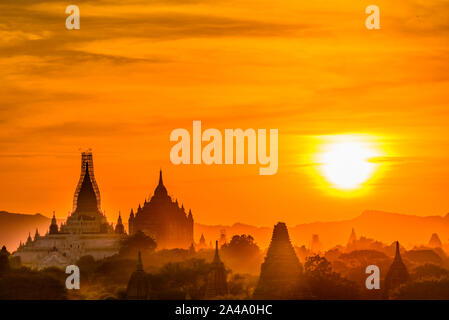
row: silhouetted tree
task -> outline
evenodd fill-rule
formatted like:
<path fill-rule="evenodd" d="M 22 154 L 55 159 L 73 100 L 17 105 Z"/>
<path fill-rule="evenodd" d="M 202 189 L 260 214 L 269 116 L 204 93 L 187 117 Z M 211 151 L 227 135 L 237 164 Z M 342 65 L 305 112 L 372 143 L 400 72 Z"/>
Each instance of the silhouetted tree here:
<path fill-rule="evenodd" d="M 427 280 L 411 282 L 403 285 L 391 293 L 391 298 L 395 299 L 422 300 L 449 300 L 449 278 L 444 278 L 439 280 Z"/>
<path fill-rule="evenodd" d="M 359 289 L 355 283 L 344 278 L 340 274 L 333 272 L 331 264 L 326 258 L 315 255 L 317 256 L 308 257 L 304 265 L 304 276 L 311 294 L 314 298 L 321 299 L 357 299 L 359 296 Z"/>
<path fill-rule="evenodd" d="M 222 256 L 225 263 L 238 272 L 252 272 L 256 273 L 259 272 L 259 267 L 262 259 L 261 255 L 261 251 L 257 244 L 254 242 L 254 238 L 250 235 L 243 234 L 241 235 L 234 235 L 231 240 L 229 244 L 224 244 L 221 248 Z"/>
<path fill-rule="evenodd" d="M 46 300 L 58 300 L 66 298 L 65 283 L 57 278 L 53 272 L 53 270 L 43 271 L 33 271 L 27 268 L 22 268 L 10 272 L 6 275 L 0 278 L 0 299 L 25 300 L 31 299 Z"/>
<path fill-rule="evenodd" d="M 416 280 L 421 279 L 437 279 L 445 277 L 449 277 L 449 270 L 445 269 L 433 264 L 427 263 L 426 264 L 416 267 L 413 272 L 412 277 L 412 278 Z"/>
<path fill-rule="evenodd" d="M 210 270 L 210 264 L 202 259 L 190 259 L 183 262 L 169 263 L 163 266 L 158 273 L 149 275 L 151 287 L 155 295 L 153 298 L 158 299 L 183 299 L 187 298 L 198 299 L 203 298 L 206 285 L 207 277 Z"/>
<path fill-rule="evenodd" d="M 76 263 L 80 270 L 81 276 L 84 280 L 90 280 L 90 279 L 98 264 L 95 260 L 92 255 L 88 255 L 80 257 Z"/>
<path fill-rule="evenodd" d="M 256 287 L 258 281 L 258 277 L 246 274 L 242 275 L 243 274 L 235 274 L 230 277 L 228 282 L 229 294 L 234 299 L 247 299 L 251 297 L 251 293 Z"/>
<path fill-rule="evenodd" d="M 151 252 L 156 249 L 157 245 L 154 239 L 148 236 L 143 232 L 139 230 L 135 234 L 128 237 L 121 242 L 120 255 L 136 256 L 139 251 L 143 253 L 147 252 Z"/>
<path fill-rule="evenodd" d="M 234 235 L 231 240 L 229 244 L 224 244 L 221 248 L 224 254 L 231 255 L 239 258 L 243 257 L 247 258 L 253 256 L 258 255 L 260 251 L 259 247 L 254 242 L 254 238 L 250 235 L 243 234 L 241 235 Z"/>

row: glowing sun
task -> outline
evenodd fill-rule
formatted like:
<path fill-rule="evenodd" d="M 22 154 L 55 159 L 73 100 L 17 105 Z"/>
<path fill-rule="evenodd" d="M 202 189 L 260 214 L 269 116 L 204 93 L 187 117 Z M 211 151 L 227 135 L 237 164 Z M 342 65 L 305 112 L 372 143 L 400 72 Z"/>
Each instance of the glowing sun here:
<path fill-rule="evenodd" d="M 333 142 L 325 146 L 325 150 L 320 157 L 321 168 L 324 176 L 328 181 L 338 189 L 347 190 L 357 189 L 374 174 L 376 168 L 376 164 L 370 160 L 380 154 L 368 142 L 360 141 L 342 136 L 339 141 Z"/>

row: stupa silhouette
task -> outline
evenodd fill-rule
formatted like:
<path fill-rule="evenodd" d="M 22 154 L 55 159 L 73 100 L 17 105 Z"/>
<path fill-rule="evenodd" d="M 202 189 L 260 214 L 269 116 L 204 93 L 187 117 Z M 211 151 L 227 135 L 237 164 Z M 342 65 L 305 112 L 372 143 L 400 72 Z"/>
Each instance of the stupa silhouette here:
<path fill-rule="evenodd" d="M 146 273 L 143 268 L 141 254 L 139 250 L 138 255 L 138 260 L 137 264 L 136 269 L 132 274 L 129 280 L 127 288 L 127 293 L 126 295 L 128 300 L 145 300 L 149 298 L 150 288 L 148 279 L 148 275 Z"/>
<path fill-rule="evenodd" d="M 349 252 L 356 250 L 357 250 L 357 238 L 354 227 L 352 230 L 347 243 L 346 246 L 346 251 Z"/>
<path fill-rule="evenodd" d="M 349 238 L 347 244 L 347 246 L 354 245 L 357 240 L 357 236 L 356 235 L 355 230 L 353 227 Z"/>
<path fill-rule="evenodd" d="M 302 267 L 296 255 L 290 240 L 287 227 L 285 223 L 280 222 L 274 226 L 271 242 L 264 261 L 261 267 L 261 272 L 258 285 L 254 293 L 254 299 L 283 299 L 296 298 L 295 289 L 299 280 L 302 271 Z"/>
<path fill-rule="evenodd" d="M 433 233 L 429 241 L 429 246 L 433 248 L 440 248 L 442 247 L 442 243 L 437 233 Z"/>
<path fill-rule="evenodd" d="M 400 254 L 399 243 L 400 242 L 396 241 L 396 251 L 395 256 L 393 262 L 388 271 L 385 280 L 385 296 L 388 297 L 390 291 L 398 287 L 402 284 L 406 283 L 409 279 L 409 274 L 405 265 L 403 262 Z"/>
<path fill-rule="evenodd" d="M 218 241 L 216 241 L 216 246 L 214 259 L 211 265 L 211 269 L 208 275 L 208 279 L 206 289 L 205 297 L 208 299 L 214 298 L 218 296 L 222 296 L 227 293 L 227 289 L 226 272 L 225 267 L 219 256 L 218 249 Z"/>

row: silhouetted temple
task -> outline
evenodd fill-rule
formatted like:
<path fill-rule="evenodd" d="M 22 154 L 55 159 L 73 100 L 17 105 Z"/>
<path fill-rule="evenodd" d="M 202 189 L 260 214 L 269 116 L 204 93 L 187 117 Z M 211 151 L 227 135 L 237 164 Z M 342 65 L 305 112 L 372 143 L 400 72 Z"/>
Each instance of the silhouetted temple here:
<path fill-rule="evenodd" d="M 192 243 L 189 248 L 189 254 L 192 255 L 196 253 L 194 243 Z"/>
<path fill-rule="evenodd" d="M 285 223 L 279 222 L 274 228 L 270 245 L 268 249 L 267 254 L 261 268 L 260 278 L 254 294 L 254 299 L 285 299 L 294 298 L 296 294 L 294 291 L 301 274 L 301 265 L 297 257 L 289 237 L 288 230 Z"/>
<path fill-rule="evenodd" d="M 41 236 L 37 229 L 33 240 L 30 233 L 25 244 L 20 245 L 14 256 L 19 256 L 23 264 L 37 269 L 53 266 L 65 268 L 67 265 L 75 263 L 82 255 L 92 255 L 96 260 L 118 253 L 120 241 L 124 233 L 119 232 L 123 227 L 120 216 L 115 233 L 112 224 L 109 224 L 100 206 L 100 193 L 94 176 L 92 152 L 83 152 L 81 156 L 81 171 L 80 178 L 75 191 L 72 210 L 65 222 L 58 226 L 54 211 L 47 235 Z"/>
<path fill-rule="evenodd" d="M 352 230 L 346 246 L 346 248 L 348 251 L 352 251 L 357 250 L 357 238 L 354 227 Z"/>
<path fill-rule="evenodd" d="M 58 227 L 55 215 L 55 212 L 53 212 L 53 215 L 49 229 L 49 235 L 58 234 L 59 230 L 59 227 Z"/>
<path fill-rule="evenodd" d="M 115 229 L 115 233 L 118 234 L 125 234 L 125 229 L 123 224 L 122 221 L 120 212 L 119 211 L 119 215 L 117 223 Z"/>
<path fill-rule="evenodd" d="M 9 256 L 10 254 L 7 250 L 6 246 L 3 245 L 1 250 L 0 251 L 0 255 Z"/>
<path fill-rule="evenodd" d="M 440 248 L 442 247 L 442 243 L 438 235 L 439 234 L 433 233 L 429 241 L 429 246 L 433 248 Z"/>
<path fill-rule="evenodd" d="M 309 248 L 311 252 L 317 254 L 321 252 L 322 246 L 320 239 L 318 234 L 313 234 L 312 237 Z"/>
<path fill-rule="evenodd" d="M 204 249 L 208 248 L 204 235 L 205 234 L 201 234 L 201 235 L 198 246 L 199 249 Z"/>
<path fill-rule="evenodd" d="M 0 277 L 5 273 L 9 271 L 10 269 L 9 257 L 10 253 L 7 251 L 6 246 L 2 246 L 2 248 L 0 251 Z"/>
<path fill-rule="evenodd" d="M 227 230 L 224 229 L 220 230 L 220 235 L 219 242 L 220 246 L 222 246 L 227 243 L 226 235 L 226 231 Z"/>
<path fill-rule="evenodd" d="M 394 259 L 392 264 L 386 275 L 385 280 L 385 296 L 388 297 L 389 291 L 394 289 L 405 283 L 409 280 L 409 274 L 406 267 L 401 258 L 400 251 L 399 243 L 397 240 L 396 245 L 396 251 Z"/>
<path fill-rule="evenodd" d="M 139 230 L 155 239 L 157 244 L 158 248 L 189 248 L 193 240 L 193 230 L 194 222 L 191 209 L 187 215 L 184 206 L 179 207 L 177 200 L 173 202 L 163 183 L 162 176 L 162 171 L 160 171 L 159 182 L 149 203 L 145 200 L 143 207 L 139 206 L 135 214 L 131 209 L 129 220 L 129 231 L 130 235 L 135 233 Z"/>
<path fill-rule="evenodd" d="M 218 241 L 216 241 L 216 245 L 215 254 L 208 277 L 205 295 L 205 299 L 209 299 L 225 295 L 227 291 L 226 271 L 224 265 L 219 256 L 218 247 Z"/>
<path fill-rule="evenodd" d="M 347 245 L 348 246 L 355 244 L 356 240 L 357 242 L 357 237 L 355 231 L 355 230 L 353 227 L 350 235 L 350 236 L 348 240 Z"/>
<path fill-rule="evenodd" d="M 150 291 L 150 287 L 149 283 L 148 276 L 143 269 L 143 267 L 140 250 L 138 256 L 138 260 L 136 270 L 132 274 L 130 278 L 128 283 L 126 297 L 130 300 L 144 300 L 149 298 Z"/>

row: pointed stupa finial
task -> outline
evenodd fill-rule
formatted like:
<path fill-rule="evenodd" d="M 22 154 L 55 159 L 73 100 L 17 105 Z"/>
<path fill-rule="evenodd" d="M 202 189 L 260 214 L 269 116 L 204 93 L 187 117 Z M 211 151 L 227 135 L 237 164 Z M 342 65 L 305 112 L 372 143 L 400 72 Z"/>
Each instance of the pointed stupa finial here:
<path fill-rule="evenodd" d="M 347 246 L 354 246 L 356 241 L 357 241 L 357 238 L 354 227 L 352 227 L 351 233 L 347 243 Z"/>
<path fill-rule="evenodd" d="M 189 252 L 191 253 L 195 253 L 195 247 L 193 242 L 192 242 L 189 248 Z"/>
<path fill-rule="evenodd" d="M 142 258 L 141 257 L 141 253 L 139 250 L 138 255 L 137 271 L 138 270 L 143 270 Z"/>
<path fill-rule="evenodd" d="M 31 234 L 30 231 L 27 239 L 27 243 L 33 242 L 32 241 Z"/>
<path fill-rule="evenodd" d="M 393 259 L 398 260 L 402 260 L 401 257 L 400 252 L 400 248 L 399 241 L 396 241 L 396 243 L 395 258 Z"/>
<path fill-rule="evenodd" d="M 154 192 L 154 196 L 158 197 L 159 198 L 164 198 L 168 196 L 168 193 L 163 183 L 162 173 L 162 169 L 161 171 L 160 169 L 159 182 Z"/>
<path fill-rule="evenodd" d="M 215 253 L 214 259 L 213 262 L 215 263 L 217 263 L 222 262 L 220 260 L 218 248 L 218 240 L 216 240 Z"/>

